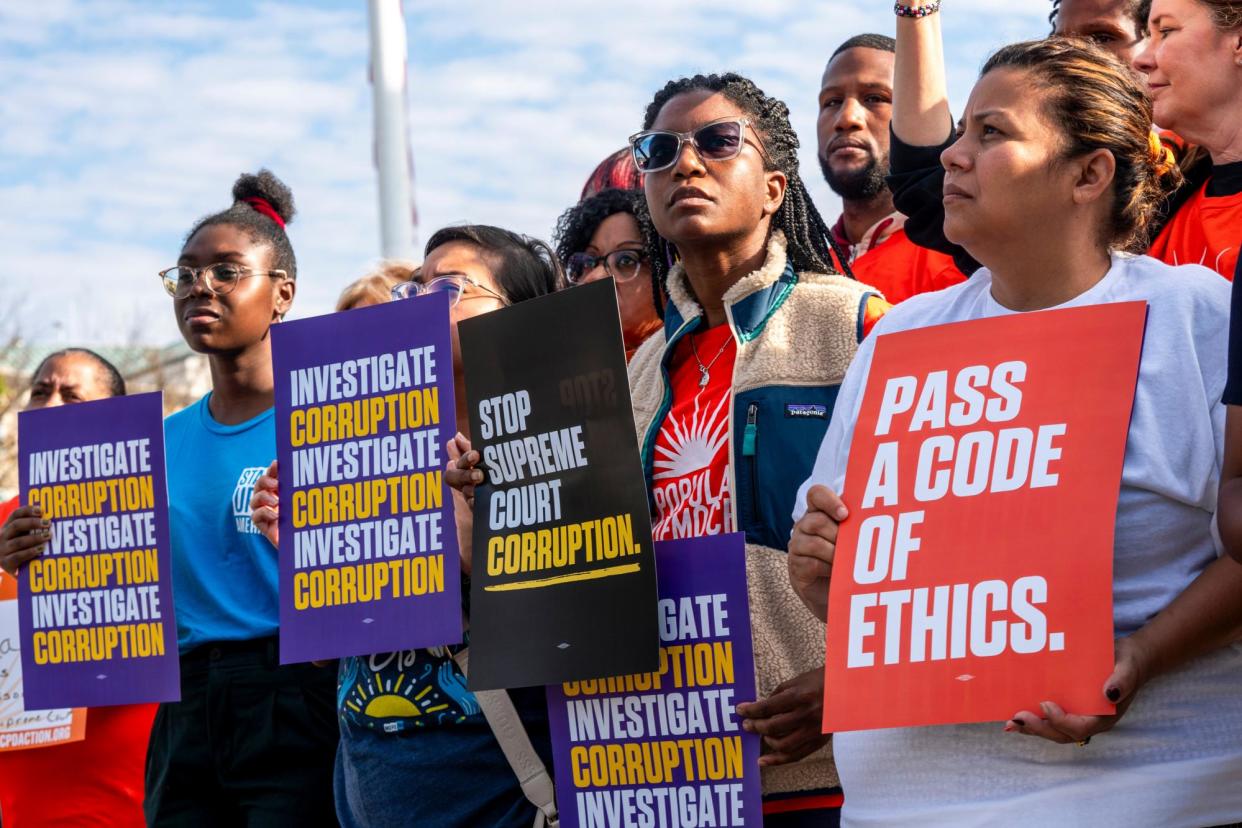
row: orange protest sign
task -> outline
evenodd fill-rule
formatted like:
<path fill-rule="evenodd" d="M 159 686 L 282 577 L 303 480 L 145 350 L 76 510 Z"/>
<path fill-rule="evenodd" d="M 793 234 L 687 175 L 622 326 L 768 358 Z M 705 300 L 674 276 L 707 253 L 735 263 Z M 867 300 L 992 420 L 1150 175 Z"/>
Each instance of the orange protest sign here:
<path fill-rule="evenodd" d="M 1003 720 L 1048 699 L 1080 715 L 1112 713 L 1101 689 L 1113 666 L 1112 571 L 1114 520 L 1146 319 L 1146 302 L 1128 302 L 995 317 L 879 336 L 849 452 L 843 496 L 852 514 L 840 527 L 829 599 L 824 718 L 825 732 Z"/>
<path fill-rule="evenodd" d="M 86 708 L 74 708 L 32 711 L 26 711 L 23 702 L 17 611 L 17 597 L 18 581 L 6 573 L 0 572 L 0 752 L 42 747 L 79 741 L 85 739 L 87 712 Z"/>

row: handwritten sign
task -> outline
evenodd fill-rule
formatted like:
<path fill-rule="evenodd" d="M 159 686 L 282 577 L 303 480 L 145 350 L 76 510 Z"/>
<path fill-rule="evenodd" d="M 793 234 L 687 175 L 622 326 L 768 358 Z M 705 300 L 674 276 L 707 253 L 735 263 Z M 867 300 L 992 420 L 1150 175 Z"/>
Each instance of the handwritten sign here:
<path fill-rule="evenodd" d="M 18 582 L 6 573 L 0 572 L 0 751 L 9 751 L 63 744 L 84 739 L 87 713 L 85 708 L 67 708 L 27 712 L 23 703 L 17 594 Z"/>

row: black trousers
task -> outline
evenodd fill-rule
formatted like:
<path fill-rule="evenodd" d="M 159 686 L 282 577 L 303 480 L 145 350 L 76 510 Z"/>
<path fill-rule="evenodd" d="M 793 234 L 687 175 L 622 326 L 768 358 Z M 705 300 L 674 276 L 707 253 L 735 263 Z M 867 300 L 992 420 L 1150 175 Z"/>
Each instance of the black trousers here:
<path fill-rule="evenodd" d="M 336 666 L 317 667 L 307 664 L 279 666 L 276 638 L 239 642 L 220 642 L 199 647 L 181 657 L 181 702 L 161 704 L 154 720 L 147 758 L 144 808 L 148 826 L 244 826 L 251 828 L 336 825 L 333 797 L 333 766 L 338 737 L 335 697 Z"/>

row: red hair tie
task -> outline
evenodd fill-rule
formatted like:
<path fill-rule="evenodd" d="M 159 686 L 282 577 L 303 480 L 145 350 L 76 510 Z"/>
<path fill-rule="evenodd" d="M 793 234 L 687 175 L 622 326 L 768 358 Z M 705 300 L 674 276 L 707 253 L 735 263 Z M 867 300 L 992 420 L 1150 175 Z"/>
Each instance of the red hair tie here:
<path fill-rule="evenodd" d="M 270 202 L 263 198 L 255 196 L 241 199 L 250 205 L 256 211 L 270 218 L 280 227 L 284 229 L 286 225 L 285 222 L 278 212 L 274 209 Z"/>

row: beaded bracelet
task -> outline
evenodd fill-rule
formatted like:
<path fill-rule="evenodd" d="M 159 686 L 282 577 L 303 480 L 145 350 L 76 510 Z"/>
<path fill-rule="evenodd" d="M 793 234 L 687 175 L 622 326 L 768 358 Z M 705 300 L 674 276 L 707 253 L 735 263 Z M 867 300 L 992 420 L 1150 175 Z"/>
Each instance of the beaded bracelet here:
<path fill-rule="evenodd" d="M 894 12 L 898 17 L 923 18 L 938 12 L 940 10 L 941 0 L 934 0 L 930 3 L 918 6 L 910 6 L 904 5 L 898 0 L 894 6 Z"/>

